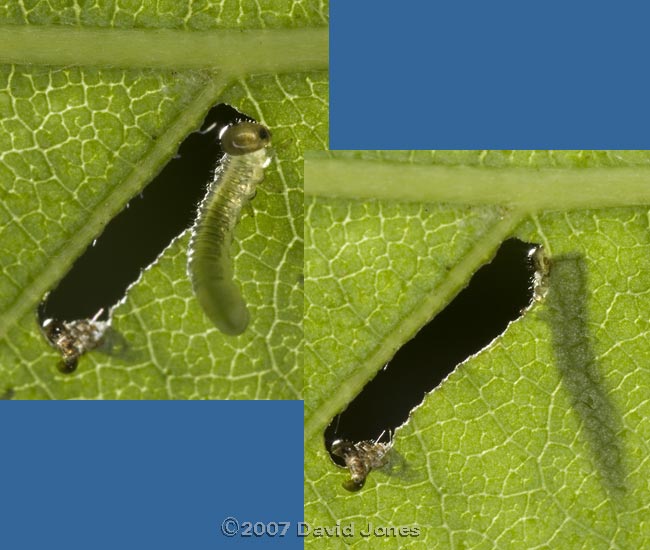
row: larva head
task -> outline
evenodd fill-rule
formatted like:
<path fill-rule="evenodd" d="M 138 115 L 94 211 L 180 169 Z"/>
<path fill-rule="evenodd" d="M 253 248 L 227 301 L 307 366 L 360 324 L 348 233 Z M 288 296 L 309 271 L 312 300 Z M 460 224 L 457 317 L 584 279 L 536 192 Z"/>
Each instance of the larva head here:
<path fill-rule="evenodd" d="M 224 152 L 230 155 L 243 155 L 257 151 L 269 145 L 270 144 L 271 134 L 267 127 L 255 122 L 244 121 L 225 127 L 220 134 L 221 146 Z"/>

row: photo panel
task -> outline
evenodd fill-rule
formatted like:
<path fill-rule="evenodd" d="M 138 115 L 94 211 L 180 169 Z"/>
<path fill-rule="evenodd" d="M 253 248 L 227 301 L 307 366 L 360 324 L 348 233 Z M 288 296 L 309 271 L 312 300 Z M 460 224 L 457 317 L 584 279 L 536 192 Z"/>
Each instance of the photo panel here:
<path fill-rule="evenodd" d="M 649 413 L 646 396 L 650 382 L 644 359 L 649 355 L 647 310 L 650 306 L 649 151 L 526 150 L 356 151 L 309 152 L 305 162 L 305 522 L 313 528 L 305 546 L 319 548 L 344 540 L 348 546 L 372 541 L 396 548 L 418 548 L 575 546 L 576 539 L 593 548 L 643 544 L 649 535 L 643 520 L 648 474 L 645 457 Z"/>
<path fill-rule="evenodd" d="M 98 6 L 65 0 L 55 6 L 38 1 L 28 9 L 13 1 L 0 6 L 0 165 L 0 239 L 3 244 L 0 275 L 0 392 L 17 399 L 298 399 L 302 397 L 303 294 L 303 151 L 328 146 L 328 5 L 308 0 L 298 3 L 282 0 L 264 6 L 227 6 L 222 2 L 162 4 L 146 0 L 125 5 L 110 1 Z"/>

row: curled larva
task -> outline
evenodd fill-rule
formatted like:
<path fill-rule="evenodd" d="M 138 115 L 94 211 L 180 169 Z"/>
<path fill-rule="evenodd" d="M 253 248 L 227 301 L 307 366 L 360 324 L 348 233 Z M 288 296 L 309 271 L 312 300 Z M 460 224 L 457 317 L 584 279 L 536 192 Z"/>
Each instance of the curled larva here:
<path fill-rule="evenodd" d="M 389 462 L 389 455 L 393 444 L 392 437 L 388 443 L 380 442 L 379 439 L 372 441 L 365 440 L 356 443 L 345 440 L 338 440 L 334 441 L 331 448 L 331 452 L 337 456 L 344 459 L 346 466 L 350 473 L 350 479 L 343 483 L 344 488 L 352 492 L 360 490 L 364 485 L 367 477 L 371 470 L 385 467 Z"/>
<path fill-rule="evenodd" d="M 220 135 L 221 144 L 224 154 L 220 165 L 216 170 L 206 195 L 199 206 L 197 218 L 193 227 L 189 248 L 188 271 L 195 294 L 204 311 L 220 331 L 229 335 L 237 335 L 243 333 L 249 323 L 249 313 L 238 286 L 233 279 L 233 271 L 230 251 L 235 227 L 240 217 L 243 206 L 255 196 L 256 185 L 263 180 L 265 168 L 270 161 L 267 149 L 270 144 L 270 131 L 261 124 L 246 121 L 233 124 L 225 128 Z"/>
<path fill-rule="evenodd" d="M 70 321 L 62 321 L 50 318 L 43 321 L 41 329 L 51 346 L 58 350 L 63 360 L 57 366 L 58 370 L 65 374 L 73 373 L 78 365 L 79 358 L 87 352 L 103 345 L 106 334 L 110 326 L 110 321 L 100 321 L 99 317 L 103 311 L 101 308 L 93 318 Z"/>

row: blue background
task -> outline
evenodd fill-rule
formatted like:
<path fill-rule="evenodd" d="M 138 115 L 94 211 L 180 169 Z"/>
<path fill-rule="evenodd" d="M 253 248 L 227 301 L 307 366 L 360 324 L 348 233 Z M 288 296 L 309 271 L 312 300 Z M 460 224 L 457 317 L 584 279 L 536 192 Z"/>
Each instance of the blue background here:
<path fill-rule="evenodd" d="M 55 548 L 70 550 L 83 549 L 212 549 L 244 544 L 254 546 L 281 545 L 286 548 L 303 548 L 303 540 L 295 535 L 297 522 L 303 521 L 303 402 L 218 402 L 8 402 L 0 402 L 2 441 L 0 449 L 0 546 L 13 550 Z M 290 521 L 292 525 L 286 537 L 224 537 L 219 526 L 228 515 L 243 521 Z"/>
<path fill-rule="evenodd" d="M 574 148 L 650 148 L 650 31 L 650 4 L 642 2 L 605 2 L 598 0 L 492 1 L 479 0 L 421 1 L 332 1 L 330 28 L 330 72 L 331 76 L 330 141 L 331 149 Z"/>

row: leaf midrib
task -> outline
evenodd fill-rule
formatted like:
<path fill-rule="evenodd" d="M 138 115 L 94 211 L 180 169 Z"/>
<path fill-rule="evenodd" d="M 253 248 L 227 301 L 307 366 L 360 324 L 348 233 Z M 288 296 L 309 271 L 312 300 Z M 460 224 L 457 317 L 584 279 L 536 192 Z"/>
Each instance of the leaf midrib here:
<path fill-rule="evenodd" d="M 199 31 L 156 29 L 118 29 L 63 26 L 34 26 L 0 25 L 0 64 L 35 64 L 46 65 L 105 66 L 122 68 L 217 69 L 231 78 L 253 73 L 319 70 L 328 68 L 328 27 L 315 27 L 288 29 L 261 29 L 249 30 L 217 29 L 210 31 Z"/>
<path fill-rule="evenodd" d="M 542 210 L 561 210 L 650 204 L 650 166 L 565 168 L 543 168 L 429 165 L 390 161 L 331 158 L 313 154 L 305 164 L 305 195 L 363 199 L 412 201 L 433 203 L 480 204 L 497 204 L 526 210 L 530 212 Z"/>

